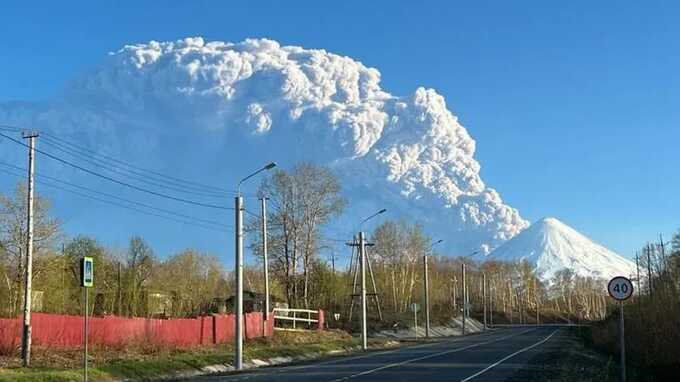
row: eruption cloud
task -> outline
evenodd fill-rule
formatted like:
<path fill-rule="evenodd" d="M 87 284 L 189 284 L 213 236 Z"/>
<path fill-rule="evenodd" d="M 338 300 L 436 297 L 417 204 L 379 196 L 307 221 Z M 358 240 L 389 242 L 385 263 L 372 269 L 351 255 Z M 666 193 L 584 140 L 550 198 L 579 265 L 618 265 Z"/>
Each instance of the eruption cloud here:
<path fill-rule="evenodd" d="M 352 222 L 373 208 L 387 207 L 391 215 L 422 224 L 429 234 L 445 239 L 446 254 L 463 255 L 476 250 L 486 254 L 528 226 L 517 210 L 505 204 L 496 190 L 486 186 L 480 176 L 480 165 L 474 157 L 476 143 L 448 108 L 443 97 L 433 89 L 418 88 L 409 96 L 394 96 L 381 88 L 379 71 L 350 58 L 319 50 L 280 45 L 269 39 L 249 39 L 239 43 L 207 42 L 198 37 L 171 42 L 154 42 L 126 46 L 108 56 L 101 65 L 71 81 L 57 97 L 44 103 L 0 103 L 0 122 L 43 129 L 109 154 L 179 173 L 190 172 L 203 180 L 212 181 L 242 172 L 249 164 L 276 160 L 285 166 L 304 160 L 332 167 L 339 176 L 350 204 L 343 220 Z M 202 163 L 200 173 L 195 170 L 198 163 Z"/>

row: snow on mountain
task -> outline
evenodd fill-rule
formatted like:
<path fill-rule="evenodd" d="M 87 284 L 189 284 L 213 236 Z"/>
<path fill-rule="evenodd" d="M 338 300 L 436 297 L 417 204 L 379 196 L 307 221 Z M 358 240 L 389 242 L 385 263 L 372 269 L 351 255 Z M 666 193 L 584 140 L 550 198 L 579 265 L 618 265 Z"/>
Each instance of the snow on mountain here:
<path fill-rule="evenodd" d="M 0 103 L 0 123 L 31 127 L 48 131 L 96 150 L 159 170 L 208 182 L 233 180 L 267 160 L 277 160 L 283 168 L 303 160 L 331 166 L 340 176 L 350 203 L 345 221 L 352 222 L 378 208 L 387 207 L 392 218 L 406 217 L 423 225 L 429 234 L 446 238 L 449 254 L 456 255 L 478 250 L 487 253 L 529 226 L 516 210 L 505 204 L 498 193 L 480 178 L 480 165 L 474 158 L 475 142 L 435 90 L 419 88 L 407 96 L 394 96 L 381 88 L 379 71 L 353 59 L 324 51 L 281 45 L 269 39 L 249 39 L 239 43 L 207 42 L 199 37 L 173 41 L 130 45 L 110 54 L 101 65 L 71 81 L 60 95 L 44 103 Z"/>
<path fill-rule="evenodd" d="M 594 277 L 608 280 L 615 276 L 624 276 L 628 277 L 634 274 L 635 264 L 593 241 L 555 218 L 544 218 L 533 224 L 528 228 L 490 253 L 485 260 L 510 261 L 520 261 L 525 260 L 534 266 L 544 280 L 551 279 L 557 271 L 566 268 L 572 270 L 576 275 Z"/>

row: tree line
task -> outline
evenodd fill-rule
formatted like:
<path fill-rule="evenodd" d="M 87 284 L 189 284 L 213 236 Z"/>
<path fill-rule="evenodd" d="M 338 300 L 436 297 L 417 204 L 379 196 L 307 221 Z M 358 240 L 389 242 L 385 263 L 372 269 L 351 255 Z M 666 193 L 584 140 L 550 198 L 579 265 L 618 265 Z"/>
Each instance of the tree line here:
<path fill-rule="evenodd" d="M 636 289 L 632 298 L 624 304 L 625 323 L 626 351 L 628 363 L 640 368 L 651 378 L 655 376 L 660 380 L 676 376 L 675 372 L 680 368 L 680 359 L 677 355 L 680 350 L 680 332 L 676 318 L 680 316 L 680 230 L 672 236 L 671 242 L 665 242 L 662 237 L 641 247 L 636 256 L 638 270 L 633 282 Z M 613 353 L 619 353 L 618 334 L 618 309 L 612 308 L 607 319 L 594 326 L 591 339 L 596 345 Z"/>
<path fill-rule="evenodd" d="M 378 301 L 388 320 L 408 313 L 410 304 L 423 301 L 423 256 L 428 254 L 430 299 L 433 316 L 444 319 L 460 314 L 465 293 L 472 304 L 472 314 L 478 316 L 482 310 L 482 297 L 486 292 L 487 309 L 494 312 L 496 322 L 532 322 L 537 320 L 596 320 L 605 317 L 609 306 L 601 281 L 578 276 L 567 270 L 558 272 L 553 280 L 542 280 L 527 263 L 476 262 L 469 258 L 438 252 L 433 240 L 420 225 L 404 220 L 387 219 L 367 235 L 372 245 L 368 250 L 372 278 L 378 294 L 372 298 L 371 317 L 377 318 L 374 306 Z M 125 316 L 145 316 L 186 317 L 214 312 L 216 303 L 229 297 L 233 289 L 232 275 L 213 254 L 190 249 L 160 257 L 141 236 L 132 236 L 126 249 L 107 248 L 94 238 L 83 236 L 65 238 L 61 222 L 50 214 L 50 202 L 40 195 L 36 196 L 34 286 L 41 311 L 78 314 L 82 308 L 78 269 L 82 256 L 94 257 L 97 273 L 92 308 L 96 314 L 113 314 Z M 354 292 L 355 266 L 349 266 L 352 248 L 327 238 L 325 231 L 345 210 L 348 204 L 337 178 L 329 168 L 302 162 L 289 170 L 277 170 L 261 182 L 257 195 L 267 198 L 268 246 L 271 291 L 275 301 L 297 308 L 323 308 L 341 315 L 341 320 L 348 320 Z M 26 189 L 19 183 L 14 195 L 0 195 L 0 278 L 0 316 L 17 316 L 22 311 L 23 265 L 25 242 Z M 246 225 L 252 258 L 245 272 L 245 290 L 263 292 L 261 217 L 251 216 Z M 461 264 L 467 266 L 466 291 L 462 291 Z M 482 287 L 482 277 L 486 277 L 486 291 Z"/>

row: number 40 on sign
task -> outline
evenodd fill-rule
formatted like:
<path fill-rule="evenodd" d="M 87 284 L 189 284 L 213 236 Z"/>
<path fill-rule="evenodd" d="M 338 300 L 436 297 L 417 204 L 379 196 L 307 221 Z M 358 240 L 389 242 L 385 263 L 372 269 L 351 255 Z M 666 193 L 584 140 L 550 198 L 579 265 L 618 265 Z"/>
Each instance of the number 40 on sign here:
<path fill-rule="evenodd" d="M 622 301 L 630 298 L 633 293 L 633 285 L 630 279 L 622 276 L 618 276 L 611 279 L 608 285 L 608 291 L 611 297 L 618 301 Z"/>

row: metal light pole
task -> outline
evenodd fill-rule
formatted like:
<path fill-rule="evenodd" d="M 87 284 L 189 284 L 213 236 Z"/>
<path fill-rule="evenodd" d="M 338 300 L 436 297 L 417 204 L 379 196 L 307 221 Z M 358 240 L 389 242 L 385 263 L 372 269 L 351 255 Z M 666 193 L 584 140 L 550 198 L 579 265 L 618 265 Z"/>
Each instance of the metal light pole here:
<path fill-rule="evenodd" d="M 267 236 L 267 227 L 266 204 L 267 198 L 263 196 L 261 199 L 261 212 L 262 234 L 262 244 L 263 258 L 265 298 L 264 305 L 263 328 L 263 336 L 266 336 L 266 329 L 268 321 L 268 317 L 270 310 L 270 296 L 268 272 L 268 259 Z"/>
<path fill-rule="evenodd" d="M 443 242 L 443 240 L 441 239 L 431 244 L 423 256 L 423 267 L 424 275 L 423 279 L 424 283 L 424 294 L 425 316 L 425 328 L 426 338 L 430 338 L 430 316 L 429 293 L 429 289 L 428 266 L 428 254 L 436 244 Z"/>
<path fill-rule="evenodd" d="M 386 212 L 386 208 L 381 210 L 362 220 L 359 226 L 359 252 L 361 287 L 360 295 L 361 301 L 361 329 L 362 349 L 367 351 L 367 307 L 366 294 L 365 271 L 366 265 L 365 242 L 365 236 L 361 228 L 364 223 L 376 216 Z"/>
<path fill-rule="evenodd" d="M 250 178 L 265 170 L 269 170 L 275 167 L 277 163 L 271 162 L 262 168 L 244 178 L 238 183 L 237 190 L 237 195 L 235 198 L 235 237 L 235 285 L 236 294 L 235 309 L 235 357 L 234 366 L 236 370 L 242 370 L 243 352 L 243 335 L 242 331 L 243 325 L 243 223 L 243 198 L 240 192 L 241 184 Z"/>

